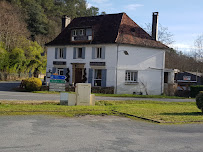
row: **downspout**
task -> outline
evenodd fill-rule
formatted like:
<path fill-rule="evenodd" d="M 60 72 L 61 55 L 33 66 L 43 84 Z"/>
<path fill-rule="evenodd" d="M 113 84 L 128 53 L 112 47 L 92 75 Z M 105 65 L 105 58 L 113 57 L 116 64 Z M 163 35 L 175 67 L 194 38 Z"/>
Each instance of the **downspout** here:
<path fill-rule="evenodd" d="M 161 94 L 165 93 L 164 92 L 164 78 L 163 80 L 164 76 L 165 62 L 165 49 L 163 53 L 164 54 L 163 57 L 163 68 L 162 66 L 163 70 L 162 68 L 161 79 Z"/>
<path fill-rule="evenodd" d="M 115 90 L 115 94 L 117 94 L 117 80 L 118 76 L 117 78 L 118 68 L 118 54 L 119 44 L 117 44 L 117 52 L 116 65 L 116 81 Z"/>

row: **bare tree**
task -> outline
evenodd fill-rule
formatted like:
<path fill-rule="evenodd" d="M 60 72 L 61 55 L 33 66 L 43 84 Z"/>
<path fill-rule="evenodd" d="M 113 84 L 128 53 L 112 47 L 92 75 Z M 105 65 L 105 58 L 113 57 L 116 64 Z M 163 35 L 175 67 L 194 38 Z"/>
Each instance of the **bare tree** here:
<path fill-rule="evenodd" d="M 163 26 L 160 24 L 159 23 L 158 32 L 158 41 L 159 41 L 166 45 L 171 45 L 173 42 L 174 44 L 173 35 L 172 33 L 168 31 L 168 28 Z M 145 25 L 147 26 L 143 28 L 150 36 L 152 33 L 152 25 L 149 23 Z"/>
<path fill-rule="evenodd" d="M 19 37 L 22 36 L 28 35 L 27 26 L 23 20 L 21 16 L 21 12 L 18 9 L 7 2 L 5 1 L 0 1 L 0 37 L 0 41 L 4 42 L 5 44 L 6 50 L 10 50 L 15 46 L 17 46 Z"/>
<path fill-rule="evenodd" d="M 201 35 L 199 35 L 194 42 L 194 49 L 192 50 L 193 54 L 192 52 L 194 58 L 198 61 L 203 61 L 203 34 Z"/>

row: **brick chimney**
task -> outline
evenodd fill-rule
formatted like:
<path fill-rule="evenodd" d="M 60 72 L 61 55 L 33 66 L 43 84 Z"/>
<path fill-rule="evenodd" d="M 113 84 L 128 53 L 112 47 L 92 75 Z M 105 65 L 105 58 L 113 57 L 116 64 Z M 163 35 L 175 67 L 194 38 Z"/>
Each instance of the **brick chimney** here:
<path fill-rule="evenodd" d="M 62 30 L 60 31 L 62 31 L 70 24 L 71 20 L 71 18 L 65 15 L 63 15 L 62 20 Z"/>
<path fill-rule="evenodd" d="M 152 25 L 152 36 L 153 40 L 157 41 L 158 37 L 158 14 L 160 13 L 156 12 L 153 12 Z"/>

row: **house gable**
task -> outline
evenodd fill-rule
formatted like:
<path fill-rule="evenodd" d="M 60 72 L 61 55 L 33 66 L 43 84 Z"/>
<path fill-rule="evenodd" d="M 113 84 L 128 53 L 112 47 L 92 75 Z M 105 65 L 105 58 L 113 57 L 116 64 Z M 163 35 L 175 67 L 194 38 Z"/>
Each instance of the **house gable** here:
<path fill-rule="evenodd" d="M 124 13 L 122 19 L 122 20 L 119 27 L 118 36 L 117 35 L 116 43 L 124 44 L 128 44 L 145 47 L 158 48 L 165 49 L 169 48 L 167 46 L 158 41 L 153 40 L 151 36 L 139 26 L 130 18 Z"/>

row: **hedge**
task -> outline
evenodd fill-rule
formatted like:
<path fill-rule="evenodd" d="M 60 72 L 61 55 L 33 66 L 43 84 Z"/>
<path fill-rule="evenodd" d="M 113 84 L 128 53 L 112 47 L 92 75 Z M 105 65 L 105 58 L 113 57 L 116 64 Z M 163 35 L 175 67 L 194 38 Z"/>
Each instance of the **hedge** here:
<path fill-rule="evenodd" d="M 191 91 L 191 97 L 195 98 L 199 93 L 201 91 L 203 91 L 203 85 L 195 85 L 197 86 L 192 86 L 190 87 Z"/>
<path fill-rule="evenodd" d="M 33 78 L 28 78 L 22 81 L 23 85 L 24 85 L 26 90 L 29 91 L 39 91 L 40 90 L 42 85 L 42 81 L 40 79 L 32 77 Z"/>
<path fill-rule="evenodd" d="M 196 96 L 196 103 L 197 107 L 202 111 L 203 114 L 203 91 L 199 91 L 201 92 Z"/>

